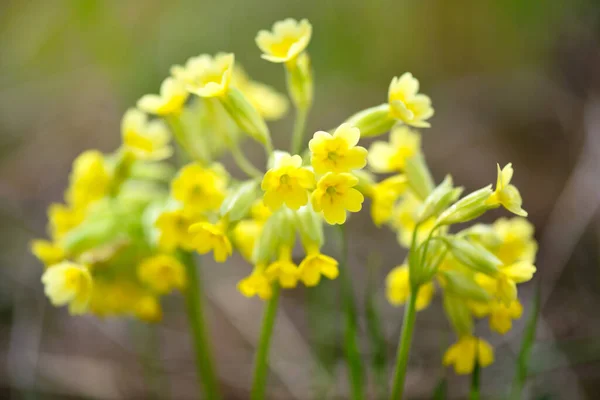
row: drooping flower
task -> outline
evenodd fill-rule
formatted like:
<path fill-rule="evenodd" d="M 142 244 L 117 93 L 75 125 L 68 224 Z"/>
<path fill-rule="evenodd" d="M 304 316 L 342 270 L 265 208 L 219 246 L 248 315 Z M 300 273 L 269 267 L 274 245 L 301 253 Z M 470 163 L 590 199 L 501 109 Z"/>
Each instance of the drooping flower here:
<path fill-rule="evenodd" d="M 227 178 L 213 168 L 207 168 L 197 163 L 191 163 L 182 168 L 177 176 L 172 182 L 171 191 L 174 198 L 182 203 L 185 209 L 192 213 L 201 213 L 218 209 L 226 196 L 226 192 Z"/>
<path fill-rule="evenodd" d="M 502 170 L 498 164 L 497 167 L 498 173 L 496 187 L 494 192 L 487 202 L 490 206 L 502 206 L 511 212 L 522 217 L 526 217 L 528 214 L 522 207 L 522 199 L 518 190 L 514 185 L 510 184 L 514 171 L 512 167 L 512 163 L 508 163 Z"/>
<path fill-rule="evenodd" d="M 172 77 L 168 77 L 162 82 L 159 94 L 147 94 L 138 100 L 137 105 L 139 109 L 148 113 L 163 116 L 178 114 L 182 109 L 189 95 L 184 83 Z"/>
<path fill-rule="evenodd" d="M 388 275 L 386 278 L 386 296 L 391 305 L 399 306 L 407 302 L 411 291 L 410 286 L 408 266 L 404 264 L 394 268 Z M 430 303 L 435 292 L 435 288 L 432 282 L 428 282 L 421 286 L 417 295 L 416 308 L 419 311 L 425 309 Z"/>
<path fill-rule="evenodd" d="M 278 281 L 280 286 L 283 288 L 290 289 L 296 287 L 299 277 L 299 273 L 298 268 L 292 260 L 290 247 L 283 245 L 279 251 L 279 258 L 268 266 L 265 271 L 265 274 L 270 281 Z"/>
<path fill-rule="evenodd" d="M 358 190 L 354 188 L 358 183 L 358 179 L 353 175 L 349 173 L 343 173 L 337 174 L 329 172 L 318 181 L 317 186 L 311 197 L 313 209 L 318 212 L 322 212 L 325 219 L 329 224 L 343 224 L 346 220 L 346 211 L 357 212 L 362 208 L 364 197 Z"/>
<path fill-rule="evenodd" d="M 292 156 L 285 154 L 278 160 L 277 165 L 267 171 L 261 183 L 261 187 L 265 192 L 263 200 L 265 205 L 274 211 L 281 207 L 284 203 L 292 210 L 297 210 L 308 202 L 308 190 L 314 187 L 315 182 L 314 173 L 310 170 L 302 166 L 302 161 L 301 157 L 297 155 Z"/>
<path fill-rule="evenodd" d="M 141 282 L 146 285 L 152 290 L 160 294 L 165 294 L 174 289 L 184 289 L 186 282 L 185 267 L 176 257 L 166 254 L 159 254 L 143 260 L 137 267 L 137 275 Z"/>
<path fill-rule="evenodd" d="M 443 364 L 447 366 L 453 365 L 456 373 L 463 375 L 472 373 L 474 369 L 476 359 L 479 367 L 488 367 L 494 360 L 494 354 L 493 349 L 487 341 L 477 338 L 473 336 L 463 336 L 444 353 Z"/>
<path fill-rule="evenodd" d="M 487 275 L 479 273 L 475 275 L 475 279 L 478 284 L 492 294 L 506 305 L 509 305 L 517 299 L 517 284 L 526 282 L 531 280 L 537 268 L 531 263 L 527 261 L 520 261 L 510 265 L 501 267 L 496 277 L 491 277 Z"/>
<path fill-rule="evenodd" d="M 289 18 L 282 21 L 276 22 L 273 26 L 272 31 L 263 30 L 259 31 L 256 37 L 256 43 L 263 53 L 261 57 L 271 62 L 280 63 L 289 61 L 294 59 L 304 51 L 308 45 L 310 41 L 312 33 L 312 27 L 308 20 L 304 19 L 299 22 L 293 19 Z"/>
<path fill-rule="evenodd" d="M 489 316 L 489 325 L 491 330 L 503 334 L 507 333 L 512 327 L 512 321 L 521 318 L 524 309 L 518 299 L 508 305 L 496 300 L 486 303 L 476 303 L 471 305 L 471 308 L 474 314 L 478 317 L 482 317 Z"/>
<path fill-rule="evenodd" d="M 69 313 L 73 315 L 79 315 L 86 312 L 92 294 L 93 284 L 91 275 L 88 269 L 84 266 L 67 261 L 65 261 L 49 267 L 43 274 L 41 279 L 44 286 L 45 294 L 55 306 L 69 305 Z"/>
<path fill-rule="evenodd" d="M 251 274 L 238 283 L 237 287 L 241 294 L 247 297 L 251 297 L 258 295 L 261 299 L 266 300 L 270 299 L 272 296 L 272 285 L 265 273 L 265 265 L 257 265 Z"/>
<path fill-rule="evenodd" d="M 194 248 L 193 241 L 193 235 L 189 232 L 189 228 L 193 222 L 197 222 L 197 219 L 192 217 L 182 209 L 175 210 L 162 212 L 158 217 L 155 223 L 155 225 L 160 232 L 159 241 L 159 246 L 164 250 L 168 252 L 174 251 L 177 248 L 181 248 L 190 252 Z"/>
<path fill-rule="evenodd" d="M 535 255 L 537 251 L 537 243 L 533 237 L 534 227 L 530 222 L 523 218 L 516 217 L 511 219 L 501 218 L 494 222 L 493 227 L 494 233 L 498 235 L 500 241 L 499 245 L 491 249 L 498 258 L 506 265 L 514 263 L 518 261 L 527 261 L 533 263 L 535 260 Z"/>
<path fill-rule="evenodd" d="M 333 135 L 323 131 L 316 132 L 309 143 L 309 148 L 311 152 L 311 160 L 313 168 L 317 174 L 322 174 L 328 172 L 341 173 L 363 168 L 366 164 L 367 150 L 361 146 L 356 146 L 360 138 L 360 131 L 356 128 L 348 124 L 341 124 L 335 131 Z"/>
<path fill-rule="evenodd" d="M 400 172 L 405 169 L 406 161 L 420 152 L 421 144 L 421 137 L 419 133 L 406 126 L 399 126 L 394 128 L 390 134 L 390 142 L 378 141 L 374 142 L 369 149 L 368 156 L 369 167 L 374 171 L 379 173 Z"/>
<path fill-rule="evenodd" d="M 169 145 L 170 137 L 168 129 L 163 121 L 157 120 L 149 121 L 146 114 L 139 110 L 132 108 L 124 114 L 121 125 L 123 148 L 132 154 L 137 158 L 143 160 L 151 160 L 156 161 L 165 159 L 171 156 L 173 152 L 173 148 Z"/>
<path fill-rule="evenodd" d="M 393 214 L 394 206 L 399 198 L 406 190 L 408 186 L 407 178 L 403 175 L 395 175 L 384 180 L 372 186 L 371 197 L 372 195 L 372 201 L 371 216 L 375 224 L 378 226 L 389 221 Z"/>
<path fill-rule="evenodd" d="M 104 156 L 101 152 L 94 150 L 89 150 L 82 153 L 74 160 L 72 170 L 69 179 L 70 184 L 65 194 L 66 201 L 76 213 L 84 209 L 90 204 L 100 199 L 108 193 L 111 181 L 111 177 L 105 161 Z"/>
<path fill-rule="evenodd" d="M 171 71 L 175 78 L 182 81 L 186 85 L 187 90 L 201 97 L 222 97 L 228 92 L 234 66 L 234 55 L 230 53 L 218 53 L 213 57 L 206 54 L 191 58 L 186 62 L 185 67 L 177 66 L 173 67 Z"/>
<path fill-rule="evenodd" d="M 390 112 L 393 117 L 411 126 L 423 128 L 430 127 L 430 125 L 426 120 L 433 116 L 434 110 L 431 105 L 431 101 L 428 96 L 419 93 L 419 81 L 414 78 L 412 74 L 408 72 L 399 77 L 394 77 L 389 87 L 388 98 L 390 108 Z"/>
<path fill-rule="evenodd" d="M 316 245 L 307 249 L 307 255 L 300 264 L 298 268 L 298 273 L 301 280 L 307 287 L 316 286 L 319 282 L 322 275 L 332 280 L 337 278 L 339 274 L 338 263 L 335 259 L 329 256 L 322 254 Z"/>
<path fill-rule="evenodd" d="M 217 224 L 213 224 L 206 222 L 199 222 L 190 226 L 189 231 L 194 235 L 193 240 L 194 247 L 199 254 L 206 254 L 212 251 L 215 261 L 223 263 L 232 254 L 233 250 L 232 245 L 226 233 L 226 226 L 221 222 Z"/>

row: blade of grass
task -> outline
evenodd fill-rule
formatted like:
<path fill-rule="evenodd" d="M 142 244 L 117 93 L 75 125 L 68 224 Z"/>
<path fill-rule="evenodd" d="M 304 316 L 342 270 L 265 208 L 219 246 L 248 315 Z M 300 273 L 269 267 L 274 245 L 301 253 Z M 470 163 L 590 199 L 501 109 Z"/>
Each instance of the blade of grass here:
<path fill-rule="evenodd" d="M 432 396 L 432 400 L 445 400 L 447 396 L 447 381 L 445 377 L 441 377 L 437 384 L 435 388 Z"/>

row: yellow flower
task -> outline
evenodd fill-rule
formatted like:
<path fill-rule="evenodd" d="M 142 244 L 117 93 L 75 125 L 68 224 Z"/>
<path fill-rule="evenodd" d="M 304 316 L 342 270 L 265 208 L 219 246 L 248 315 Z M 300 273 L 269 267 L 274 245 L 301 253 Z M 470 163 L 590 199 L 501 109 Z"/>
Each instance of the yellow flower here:
<path fill-rule="evenodd" d="M 394 208 L 391 223 L 393 228 L 397 229 L 397 237 L 400 244 L 405 247 L 410 247 L 414 230 L 416 226 L 416 222 L 417 214 L 422 203 L 410 192 L 406 192 L 402 198 Z M 417 243 L 421 243 L 428 235 L 430 231 L 435 225 L 435 218 L 432 217 L 421 223 L 416 238 Z"/>
<path fill-rule="evenodd" d="M 158 255 L 145 259 L 137 266 L 137 275 L 140 281 L 154 291 L 161 294 L 166 294 L 175 289 L 183 289 L 186 284 L 185 266 L 174 256 L 165 254 Z"/>
<path fill-rule="evenodd" d="M 189 230 L 194 236 L 193 241 L 196 251 L 201 254 L 206 254 L 212 251 L 215 261 L 223 263 L 232 253 L 232 245 L 226 233 L 226 228 L 223 223 L 213 224 L 206 222 L 200 222 L 190 226 Z"/>
<path fill-rule="evenodd" d="M 254 203 L 251 208 L 251 214 L 252 218 L 256 220 L 261 222 L 265 222 L 272 214 L 270 208 L 265 205 L 263 199 L 257 199 Z"/>
<path fill-rule="evenodd" d="M 321 178 L 317 184 L 316 190 L 312 193 L 311 200 L 313 208 L 316 212 L 322 212 L 325 219 L 329 224 L 343 224 L 346 220 L 346 210 L 353 212 L 357 212 L 361 210 L 364 197 L 359 191 L 354 188 L 358 183 L 358 179 L 353 175 L 349 173 L 343 173 L 337 174 L 329 172 Z"/>
<path fill-rule="evenodd" d="M 497 179 L 496 188 L 494 192 L 487 202 L 490 206 L 499 206 L 501 205 L 509 211 L 517 215 L 524 217 L 528 215 L 526 211 L 522 209 L 522 199 L 518 190 L 514 185 L 510 184 L 514 171 L 510 162 L 502 169 L 497 165 L 498 174 Z"/>
<path fill-rule="evenodd" d="M 139 110 L 132 108 L 127 111 L 123 117 L 121 124 L 123 147 L 137 158 L 143 160 L 162 160 L 171 156 L 173 152 L 173 148 L 169 145 L 170 137 L 169 132 L 165 124 L 159 120 L 148 121 L 146 114 Z"/>
<path fill-rule="evenodd" d="M 49 221 L 48 228 L 51 237 L 55 240 L 59 240 L 71 230 L 79 225 L 83 220 L 84 214 L 81 210 L 77 210 L 70 208 L 63 204 L 54 203 L 49 206 L 47 213 Z"/>
<path fill-rule="evenodd" d="M 473 373 L 476 358 L 479 367 L 488 367 L 494 360 L 494 354 L 493 349 L 487 341 L 471 336 L 463 336 L 444 353 L 443 364 L 447 366 L 453 365 L 456 373 L 462 375 Z"/>
<path fill-rule="evenodd" d="M 232 83 L 231 84 L 239 89 L 250 103 L 259 113 L 265 120 L 276 120 L 281 118 L 287 113 L 289 106 L 287 98 L 271 87 L 262 83 L 251 80 L 246 74 L 240 66 L 233 69 Z"/>
<path fill-rule="evenodd" d="M 418 80 L 414 78 L 412 74 L 407 72 L 400 77 L 394 77 L 389 87 L 388 98 L 390 108 L 390 112 L 392 116 L 408 125 L 423 128 L 430 127 L 430 125 L 426 120 L 433 116 L 434 110 L 431 105 L 431 101 L 429 97 L 423 94 L 418 93 L 419 89 L 419 84 Z"/>
<path fill-rule="evenodd" d="M 287 62 L 295 58 L 305 50 L 310 41 L 312 33 L 312 27 L 308 20 L 304 19 L 299 22 L 293 19 L 289 18 L 282 21 L 276 22 L 273 26 L 272 31 L 263 30 L 259 31 L 256 37 L 256 43 L 263 53 L 261 57 L 269 61 L 277 63 Z"/>
<path fill-rule="evenodd" d="M 278 160 L 277 165 L 267 171 L 261 183 L 261 187 L 265 192 L 263 200 L 265 205 L 274 212 L 285 203 L 290 209 L 297 210 L 308 202 L 308 189 L 313 188 L 315 183 L 314 173 L 306 168 L 302 167 L 302 158 L 298 155 L 290 156 L 289 154 L 285 154 Z"/>
<path fill-rule="evenodd" d="M 402 194 L 405 192 L 408 186 L 407 179 L 404 175 L 395 175 L 380 182 L 372 186 L 371 191 L 372 200 L 371 215 L 374 223 L 378 226 L 389 221 L 393 214 L 394 205 Z"/>
<path fill-rule="evenodd" d="M 87 311 L 90 298 L 92 293 L 93 283 L 91 275 L 86 267 L 72 262 L 65 261 L 48 268 L 43 274 L 41 279 L 44 286 L 45 293 L 53 305 L 58 306 L 69 305 L 69 313 L 73 315 L 80 315 Z"/>
<path fill-rule="evenodd" d="M 494 301 L 487 303 L 477 303 L 472 305 L 471 307 L 475 315 L 479 317 L 489 316 L 489 321 L 490 329 L 501 334 L 507 333 L 512 327 L 512 320 L 518 319 L 522 316 L 523 308 L 521 304 L 517 299 L 508 305 L 498 301 Z"/>
<path fill-rule="evenodd" d="M 371 146 L 368 153 L 368 160 L 370 168 L 376 172 L 383 173 L 403 171 L 407 160 L 419 153 L 421 148 L 421 137 L 419 133 L 405 126 L 400 126 L 394 128 L 390 134 L 390 142 L 378 141 L 374 142 Z"/>
<path fill-rule="evenodd" d="M 172 77 L 167 77 L 161 84 L 159 95 L 153 94 L 148 94 L 139 99 L 137 103 L 138 108 L 148 113 L 161 116 L 165 116 L 179 113 L 182 109 L 189 95 L 184 83 Z"/>
<path fill-rule="evenodd" d="M 66 256 L 64 250 L 56 243 L 51 242 L 47 240 L 37 239 L 32 241 L 31 246 L 31 250 L 34 255 L 47 267 L 58 263 L 64 260 Z"/>
<path fill-rule="evenodd" d="M 267 278 L 271 281 L 278 280 L 281 287 L 284 288 L 292 288 L 296 287 L 299 278 L 298 267 L 293 262 L 291 256 L 291 248 L 287 246 L 281 246 L 279 258 L 268 266 L 265 271 Z"/>
<path fill-rule="evenodd" d="M 155 296 L 149 295 L 143 295 L 135 302 L 133 312 L 136 317 L 143 321 L 148 322 L 159 322 L 162 318 L 162 309 L 159 300 Z"/>
<path fill-rule="evenodd" d="M 410 287 L 408 266 L 405 264 L 393 268 L 386 278 L 386 296 L 391 305 L 398 306 L 403 304 L 407 301 L 411 291 Z M 435 292 L 435 285 L 431 282 L 422 285 L 417 295 L 416 308 L 419 311 L 426 308 L 430 303 Z"/>
<path fill-rule="evenodd" d="M 307 249 L 307 254 L 303 261 L 300 264 L 298 268 L 298 273 L 300 278 L 305 285 L 310 287 L 318 284 L 322 275 L 330 279 L 335 279 L 339 276 L 338 261 L 329 256 L 321 254 L 317 246 L 312 246 Z"/>
<path fill-rule="evenodd" d="M 210 168 L 206 168 L 197 163 L 191 163 L 182 168 L 177 176 L 172 182 L 172 196 L 183 204 L 185 209 L 195 213 L 200 213 L 217 210 L 221 205 L 226 195 L 227 178 L 214 169 Z"/>
<path fill-rule="evenodd" d="M 536 271 L 536 267 L 528 261 L 520 261 L 510 265 L 501 267 L 496 277 L 492 277 L 479 273 L 475 275 L 476 282 L 483 288 L 496 297 L 506 305 L 509 305 L 517 299 L 517 284 L 526 282 L 532 279 L 533 275 Z"/>
<path fill-rule="evenodd" d="M 180 210 L 166 211 L 162 212 L 156 220 L 155 225 L 160 232 L 159 241 L 159 246 L 164 250 L 168 252 L 174 251 L 177 247 L 189 251 L 193 250 L 193 235 L 189 233 L 189 228 L 193 222 L 197 220 L 192 218 L 183 210 L 179 209 Z"/>
<path fill-rule="evenodd" d="M 213 57 L 206 54 L 191 58 L 187 61 L 185 67 L 175 66 L 171 71 L 175 78 L 182 81 L 186 86 L 187 90 L 201 97 L 222 97 L 228 92 L 232 77 L 232 73 L 234 66 L 234 55 L 230 53 L 219 53 Z"/>
<path fill-rule="evenodd" d="M 537 243 L 533 237 L 534 229 L 533 225 L 525 219 L 517 217 L 511 219 L 501 218 L 494 222 L 493 229 L 502 242 L 497 247 L 493 248 L 494 254 L 506 265 L 514 263 L 518 261 L 527 261 L 532 263 L 535 261 L 535 257 L 537 250 Z"/>
<path fill-rule="evenodd" d="M 263 228 L 263 223 L 253 219 L 243 220 L 238 223 L 233 230 L 233 236 L 235 245 L 244 258 L 249 261 L 252 261 L 255 243 L 260 236 Z"/>
<path fill-rule="evenodd" d="M 82 209 L 106 195 L 109 189 L 111 181 L 111 177 L 105 162 L 104 156 L 101 152 L 94 150 L 89 150 L 80 154 L 73 163 L 73 167 L 70 176 L 70 185 L 65 195 L 67 201 L 74 209 Z"/>
<path fill-rule="evenodd" d="M 321 174 L 329 172 L 341 173 L 363 168 L 366 164 L 367 150 L 361 146 L 356 146 L 360 138 L 360 131 L 356 128 L 348 124 L 341 124 L 335 131 L 333 135 L 323 131 L 316 132 L 309 143 L 312 165 L 316 174 Z"/>
<path fill-rule="evenodd" d="M 265 274 L 264 269 L 265 269 L 264 265 L 257 265 L 249 276 L 243 279 L 238 283 L 237 287 L 241 294 L 248 298 L 258 295 L 261 299 L 266 300 L 270 299 L 272 296 L 272 285 L 271 283 Z"/>

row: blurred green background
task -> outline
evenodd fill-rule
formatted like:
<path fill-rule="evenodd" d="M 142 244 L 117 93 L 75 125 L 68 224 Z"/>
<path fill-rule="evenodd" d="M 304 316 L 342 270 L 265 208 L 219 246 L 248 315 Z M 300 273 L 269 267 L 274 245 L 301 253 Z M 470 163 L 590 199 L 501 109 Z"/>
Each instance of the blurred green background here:
<path fill-rule="evenodd" d="M 309 18 L 314 30 L 310 51 L 315 72 L 316 102 L 307 127 L 310 132 L 335 126 L 354 112 L 385 101 L 389 79 L 409 70 L 421 81 L 422 90 L 431 96 L 437 113 L 423 136 L 426 158 L 438 180 L 450 172 L 458 183 L 472 190 L 495 180 L 495 163 L 513 162 L 519 187 L 540 241 L 536 280 L 541 280 L 542 307 L 525 396 L 534 399 L 595 399 L 600 391 L 600 258 L 600 207 L 600 6 L 593 0 L 445 0 L 197 1 L 2 0 L 0 10 L 0 398 L 149 399 L 160 382 L 173 399 L 194 398 L 197 388 L 181 297 L 167 299 L 165 320 L 155 329 L 120 320 L 98 320 L 91 317 L 69 318 L 65 310 L 50 307 L 40 285 L 41 265 L 28 253 L 28 240 L 44 235 L 46 205 L 61 198 L 72 159 L 87 147 L 109 152 L 118 146 L 120 117 L 142 94 L 155 92 L 171 66 L 197 54 L 231 50 L 254 78 L 284 90 L 284 74 L 280 67 L 261 60 L 253 39 L 257 31 L 284 17 Z M 348 382 L 337 339 L 340 317 L 335 284 L 329 283 L 313 293 L 301 290 L 285 293 L 275 335 L 269 397 L 275 399 L 311 399 L 327 375 L 328 398 L 347 398 Z M 405 257 L 391 232 L 374 228 L 365 211 L 350 221 L 350 267 L 356 291 L 364 366 L 388 367 L 395 350 L 403 311 L 388 306 L 383 295 L 384 275 Z M 239 258 L 225 265 L 207 264 L 205 276 L 210 302 L 210 320 L 225 398 L 248 398 L 254 345 L 258 334 L 262 303 L 239 296 L 234 284 L 251 269 Z M 440 366 L 441 353 L 453 339 L 439 303 L 419 315 L 407 383 L 408 398 L 431 398 L 437 386 L 447 388 L 447 398 L 465 398 L 469 382 Z M 496 346 L 496 363 L 483 371 L 483 398 L 500 399 L 510 387 L 524 324 L 531 310 L 534 282 L 519 290 L 527 312 L 508 335 L 491 339 Z M 377 306 L 382 322 L 383 347 L 373 346 L 368 330 L 371 304 Z M 290 141 L 292 116 L 273 124 L 276 147 Z M 160 349 L 160 359 L 143 356 L 152 336 Z M 318 300 L 322 315 L 308 316 L 303 305 Z M 368 377 L 372 397 L 379 383 L 371 371 Z M 258 163 L 262 156 L 252 144 L 247 149 Z M 489 337 L 485 321 L 476 328 Z M 162 378 L 148 383 L 147 374 Z"/>

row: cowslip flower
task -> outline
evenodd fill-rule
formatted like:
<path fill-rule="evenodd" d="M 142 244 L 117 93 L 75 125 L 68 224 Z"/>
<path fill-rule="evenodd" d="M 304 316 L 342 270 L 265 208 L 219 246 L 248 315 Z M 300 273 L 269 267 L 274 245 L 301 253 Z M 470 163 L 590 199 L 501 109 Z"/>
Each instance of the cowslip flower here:
<path fill-rule="evenodd" d="M 506 305 L 509 305 L 517 299 L 517 284 L 526 282 L 531 280 L 536 271 L 536 267 L 528 261 L 520 261 L 510 265 L 501 267 L 496 277 L 491 277 L 487 275 L 479 273 L 475 275 L 475 279 L 478 284 L 496 297 Z"/>
<path fill-rule="evenodd" d="M 286 97 L 271 87 L 265 84 L 251 80 L 241 67 L 236 66 L 233 71 L 231 85 L 237 87 L 251 104 L 265 120 L 277 120 L 283 117 L 287 112 L 289 108 L 289 103 Z"/>
<path fill-rule="evenodd" d="M 64 249 L 60 245 L 56 243 L 51 242 L 47 240 L 37 239 L 32 241 L 30 246 L 32 252 L 44 265 L 46 267 L 56 264 L 64 260 L 66 256 Z"/>
<path fill-rule="evenodd" d="M 337 278 L 339 274 L 338 263 L 335 259 L 329 256 L 322 254 L 317 246 L 309 246 L 307 249 L 307 254 L 298 267 L 298 273 L 301 281 L 308 287 L 316 286 L 319 282 L 322 275 L 332 280 Z"/>
<path fill-rule="evenodd" d="M 341 124 L 335 131 L 333 135 L 323 131 L 317 131 L 309 142 L 309 148 L 311 152 L 311 161 L 314 171 L 318 174 L 329 172 L 341 173 L 363 168 L 366 164 L 367 153 L 366 149 L 357 145 L 360 138 L 360 130 L 348 124 Z"/>
<path fill-rule="evenodd" d="M 416 219 L 422 203 L 418 200 L 416 196 L 410 192 L 406 192 L 395 206 L 393 210 L 391 221 L 392 228 L 396 229 L 398 242 L 405 247 L 410 247 L 414 231 L 416 227 L 417 223 Z M 430 231 L 436 224 L 435 218 L 431 217 L 420 224 L 420 228 L 416 236 L 416 242 L 419 243 L 426 239 Z"/>
<path fill-rule="evenodd" d="M 191 216 L 182 209 L 178 209 L 171 211 L 165 211 L 160 214 L 155 222 L 156 228 L 160 231 L 159 242 L 159 247 L 168 252 L 173 251 L 177 248 L 181 248 L 190 252 L 194 248 L 193 241 L 193 235 L 189 232 L 189 228 L 193 222 L 197 222 L 197 219 L 191 218 Z"/>
<path fill-rule="evenodd" d="M 407 72 L 401 76 L 393 78 L 389 87 L 388 96 L 388 100 L 392 117 L 401 121 L 408 125 L 423 128 L 430 127 L 430 125 L 426 120 L 433 116 L 434 110 L 431 105 L 431 101 L 429 97 L 423 94 L 418 93 L 419 89 L 419 81 L 414 78 L 412 74 Z"/>
<path fill-rule="evenodd" d="M 292 260 L 290 247 L 283 245 L 279 251 L 279 256 L 277 260 L 273 262 L 266 268 L 265 273 L 267 277 L 270 281 L 278 281 L 282 288 L 290 289 L 296 287 L 299 277 L 299 273 L 298 268 Z"/>
<path fill-rule="evenodd" d="M 535 259 L 535 255 L 537 251 L 537 243 L 533 237 L 534 229 L 533 225 L 524 218 L 517 217 L 512 219 L 501 218 L 494 222 L 492 227 L 494 232 L 500 240 L 499 245 L 491 249 L 498 258 L 506 265 L 514 263 L 518 261 L 527 261 L 533 263 Z"/>
<path fill-rule="evenodd" d="M 232 254 L 233 250 L 231 242 L 228 237 L 226 231 L 226 226 L 221 222 L 217 224 L 213 224 L 206 222 L 199 222 L 190 226 L 189 230 L 194 236 L 193 241 L 195 250 L 200 254 L 206 254 L 212 251 L 215 261 L 222 263 Z"/>
<path fill-rule="evenodd" d="M 65 261 L 49 267 L 44 273 L 41 278 L 46 296 L 48 297 L 53 305 L 58 306 L 69 305 L 69 313 L 73 315 L 79 315 L 86 312 L 91 297 L 93 286 L 92 276 L 86 267 L 72 262 Z"/>
<path fill-rule="evenodd" d="M 410 295 L 411 289 L 410 290 L 409 271 L 407 264 L 403 264 L 392 269 L 386 278 L 386 296 L 390 304 L 395 306 L 399 306 L 406 303 Z M 416 308 L 419 311 L 427 308 L 430 303 L 435 292 L 435 286 L 431 281 L 421 286 L 417 295 Z"/>
<path fill-rule="evenodd" d="M 47 211 L 48 217 L 48 228 L 51 237 L 55 240 L 59 240 L 70 231 L 79 225 L 83 221 L 85 214 L 79 209 L 75 209 L 59 203 L 54 203 L 49 206 Z"/>
<path fill-rule="evenodd" d="M 374 223 L 378 226 L 389 221 L 392 217 L 395 203 L 406 190 L 408 187 L 408 182 L 406 176 L 402 175 L 397 175 L 387 178 L 371 187 L 371 194 L 372 200 L 371 215 Z"/>
<path fill-rule="evenodd" d="M 357 212 L 361 210 L 364 197 L 358 190 L 354 188 L 358 183 L 358 178 L 349 173 L 343 173 L 337 174 L 329 172 L 318 181 L 317 186 L 311 196 L 311 201 L 313 208 L 316 212 L 322 212 L 325 219 L 329 224 L 343 224 L 346 220 L 346 211 Z"/>
<path fill-rule="evenodd" d="M 518 190 L 514 185 L 510 184 L 514 171 L 512 167 L 512 163 L 508 163 L 502 170 L 498 164 L 497 166 L 497 181 L 495 190 L 491 196 L 487 201 L 487 204 L 494 206 L 502 206 L 511 212 L 522 217 L 526 217 L 528 214 L 522 207 L 522 199 Z"/>
<path fill-rule="evenodd" d="M 261 264 L 256 266 L 251 274 L 238 283 L 237 288 L 240 293 L 246 297 L 251 297 L 258 295 L 260 299 L 267 300 L 272 297 L 272 285 L 265 273 L 265 266 Z"/>
<path fill-rule="evenodd" d="M 147 115 L 143 112 L 137 109 L 132 108 L 125 113 L 122 120 L 121 125 L 123 148 L 139 159 L 156 161 L 165 159 L 171 156 L 173 152 L 173 148 L 169 145 L 170 139 L 170 135 L 167 127 L 162 121 L 158 120 L 148 121 Z"/>
<path fill-rule="evenodd" d="M 176 257 L 166 254 L 159 254 L 145 259 L 137 266 L 137 275 L 140 281 L 156 293 L 165 294 L 169 293 L 172 289 L 184 289 L 186 282 L 185 267 Z"/>
<path fill-rule="evenodd" d="M 193 213 L 201 213 L 218 209 L 226 196 L 227 177 L 212 168 L 207 168 L 197 163 L 192 163 L 183 167 L 171 184 L 171 192 L 173 197 L 182 203 L 185 209 Z"/>
<path fill-rule="evenodd" d="M 172 77 L 168 77 L 162 82 L 159 94 L 147 94 L 138 100 L 137 105 L 139 109 L 148 113 L 163 116 L 178 114 L 182 109 L 189 95 L 184 83 Z"/>
<path fill-rule="evenodd" d="M 206 54 L 191 58 L 186 62 L 185 67 L 177 66 L 173 67 L 171 72 L 175 78 L 182 81 L 185 85 L 187 90 L 201 97 L 222 97 L 228 92 L 232 77 L 232 73 L 235 59 L 233 53 L 218 53 L 213 57 Z"/>
<path fill-rule="evenodd" d="M 478 317 L 482 317 L 489 316 L 489 325 L 491 330 L 503 335 L 512 329 L 512 321 L 521 318 L 523 312 L 523 308 L 521 304 L 518 300 L 515 300 L 508 305 L 507 305 L 499 301 L 493 301 L 486 303 L 479 303 L 471 304 L 470 307 L 474 314 Z"/>
<path fill-rule="evenodd" d="M 294 59 L 305 50 L 310 41 L 312 33 L 312 27 L 308 20 L 304 19 L 299 22 L 293 19 L 289 18 L 282 21 L 276 22 L 273 26 L 272 31 L 262 30 L 258 32 L 255 40 L 257 45 L 263 53 L 261 57 L 266 60 L 277 63 L 287 62 Z"/>
<path fill-rule="evenodd" d="M 249 219 L 238 222 L 233 230 L 233 239 L 237 249 L 246 260 L 252 261 L 254 248 L 257 240 L 261 235 L 264 223 L 253 219 Z"/>
<path fill-rule="evenodd" d="M 447 366 L 453 365 L 456 373 L 461 375 L 473 373 L 476 359 L 479 367 L 488 367 L 494 360 L 494 354 L 493 349 L 487 341 L 469 335 L 466 335 L 462 337 L 445 352 L 443 359 L 443 364 Z"/>
<path fill-rule="evenodd" d="M 419 153 L 421 149 L 421 137 L 419 133 L 405 126 L 400 126 L 394 128 L 390 134 L 390 138 L 389 142 L 379 141 L 374 142 L 371 146 L 368 153 L 368 159 L 369 167 L 374 171 L 380 173 L 399 172 L 404 170 L 407 160 Z"/>
<path fill-rule="evenodd" d="M 297 210 L 308 202 L 308 190 L 314 187 L 315 183 L 314 173 L 310 170 L 302 166 L 302 158 L 298 155 L 292 156 L 288 154 L 283 154 L 274 167 L 267 171 L 262 181 L 261 186 L 262 190 L 265 191 L 263 202 L 270 210 L 275 211 L 284 204 L 292 210 Z"/>
<path fill-rule="evenodd" d="M 72 169 L 69 179 L 70 183 L 65 195 L 66 201 L 72 206 L 75 211 L 82 210 L 92 203 L 98 200 L 107 194 L 111 183 L 111 176 L 105 161 L 104 155 L 100 152 L 95 150 L 89 150 L 83 152 L 74 160 Z"/>

